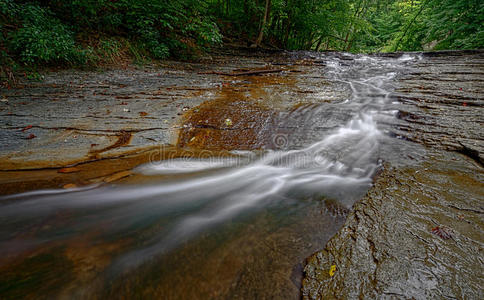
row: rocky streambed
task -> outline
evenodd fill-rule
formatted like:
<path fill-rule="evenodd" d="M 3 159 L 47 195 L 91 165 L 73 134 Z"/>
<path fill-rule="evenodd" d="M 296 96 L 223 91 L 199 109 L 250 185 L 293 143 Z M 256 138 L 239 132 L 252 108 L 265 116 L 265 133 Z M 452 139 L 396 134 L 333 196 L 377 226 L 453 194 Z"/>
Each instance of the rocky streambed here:
<path fill-rule="evenodd" d="M 290 55 L 278 55 L 237 52 L 237 55 L 215 55 L 196 63 L 169 62 L 161 65 L 137 67 L 100 72 L 70 70 L 45 74 L 42 81 L 24 81 L 16 89 L 2 90 L 1 115 L 0 183 L 1 194 L 14 193 L 42 188 L 61 187 L 66 184 L 85 185 L 99 182 L 103 178 L 121 171 L 129 170 L 142 163 L 168 158 L 193 156 L 205 149 L 213 153 L 208 156 L 221 155 L 228 150 L 239 149 L 245 150 L 275 148 L 288 145 L 274 145 L 271 136 L 279 130 L 289 133 L 279 119 L 289 111 L 296 110 L 306 114 L 307 119 L 311 113 L 310 105 L 346 98 L 351 92 L 347 86 L 332 87 L 312 63 L 303 58 L 294 58 Z M 57 173 L 60 169 L 76 166 L 76 172 Z M 319 130 L 331 128 L 337 121 L 324 124 Z M 312 134 L 311 125 L 303 125 L 307 134 Z M 256 71 L 255 75 L 236 75 L 248 71 Z M 276 71 L 266 74 L 266 70 Z"/>
<path fill-rule="evenodd" d="M 483 105 L 484 57 L 482 53 L 443 52 L 425 54 L 419 62 L 400 79 L 396 95 L 402 104 L 398 113 L 399 120 L 393 128 L 395 134 L 417 145 L 422 145 L 420 157 L 410 166 L 396 166 L 390 162 L 376 179 L 375 184 L 361 201 L 355 204 L 343 228 L 327 244 L 323 251 L 316 253 L 308 259 L 303 286 L 303 299 L 397 298 L 402 299 L 479 299 L 483 297 L 484 279 L 483 275 L 484 186 L 483 159 L 484 133 L 483 129 L 484 113 Z M 418 151 L 405 153 L 412 158 Z"/>
<path fill-rule="evenodd" d="M 484 53 L 479 51 L 374 55 L 370 56 L 339 53 L 255 53 L 238 51 L 234 54 L 220 53 L 193 63 L 168 62 L 157 66 L 133 67 L 102 72 L 65 71 L 46 74 L 43 82 L 25 81 L 17 89 L 1 90 L 0 194 L 9 195 L 1 198 L 0 265 L 0 296 L 4 298 L 104 298 L 122 294 L 129 298 L 146 297 L 172 299 L 217 298 L 300 298 L 320 299 L 335 298 L 446 298 L 482 298 L 483 186 L 482 182 Z"/>

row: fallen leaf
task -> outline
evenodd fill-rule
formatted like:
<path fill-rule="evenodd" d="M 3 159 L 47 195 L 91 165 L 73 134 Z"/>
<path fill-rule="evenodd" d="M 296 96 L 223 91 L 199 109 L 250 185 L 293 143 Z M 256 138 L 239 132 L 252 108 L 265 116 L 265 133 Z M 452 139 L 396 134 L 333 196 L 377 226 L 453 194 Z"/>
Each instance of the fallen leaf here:
<path fill-rule="evenodd" d="M 34 126 L 31 125 L 29 125 L 27 126 L 20 131 L 25 132 L 25 131 L 30 129 Z"/>
<path fill-rule="evenodd" d="M 70 167 L 66 168 L 63 168 L 58 170 L 58 173 L 71 173 L 80 172 L 81 170 L 75 167 Z"/>
<path fill-rule="evenodd" d="M 77 185 L 75 184 L 69 183 L 71 184 L 66 184 L 62 187 L 65 189 L 70 189 L 77 188 Z"/>
<path fill-rule="evenodd" d="M 336 265 L 332 265 L 330 268 L 329 273 L 330 277 L 333 277 L 336 271 Z"/>
<path fill-rule="evenodd" d="M 25 138 L 27 139 L 31 139 L 36 138 L 36 135 L 32 134 L 30 134 L 30 135 Z"/>
<path fill-rule="evenodd" d="M 433 228 L 432 229 L 432 233 L 440 237 L 445 240 L 450 239 L 452 236 L 448 230 L 444 228 L 438 226 Z"/>
<path fill-rule="evenodd" d="M 116 173 L 109 176 L 105 178 L 104 179 L 103 181 L 107 183 L 109 183 L 129 176 L 133 174 L 132 173 L 131 171 L 123 171 Z"/>
<path fill-rule="evenodd" d="M 138 115 L 143 116 L 147 116 L 148 114 L 148 113 L 143 111 L 138 113 L 140 114 Z"/>
<path fill-rule="evenodd" d="M 225 122 L 226 126 L 232 126 L 233 123 L 231 119 L 230 118 L 226 118 L 228 119 L 225 119 Z"/>

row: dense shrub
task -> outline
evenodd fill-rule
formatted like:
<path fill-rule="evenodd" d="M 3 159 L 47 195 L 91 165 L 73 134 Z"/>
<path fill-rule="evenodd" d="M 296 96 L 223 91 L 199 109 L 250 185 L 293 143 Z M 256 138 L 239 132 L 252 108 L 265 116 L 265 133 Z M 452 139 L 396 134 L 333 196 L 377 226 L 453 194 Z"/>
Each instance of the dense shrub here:
<path fill-rule="evenodd" d="M 195 49 L 200 50 L 221 42 L 222 37 L 214 19 L 206 14 L 203 1 L 186 0 L 176 1 L 152 0 L 82 0 L 22 1 L 0 0 L 0 29 L 2 33 L 0 41 L 4 47 L 0 47 L 0 60 L 4 56 L 14 57 L 17 61 L 27 65 L 62 64 L 72 65 L 104 61 L 106 55 L 111 59 L 117 55 L 109 52 L 122 50 L 120 46 L 115 43 L 116 39 L 104 38 L 110 36 L 132 41 L 129 46 L 137 56 L 142 52 L 156 59 L 162 59 L 169 56 L 186 57 Z M 99 40 L 92 42 L 92 37 Z M 95 47 L 102 47 L 98 51 Z"/>
<path fill-rule="evenodd" d="M 76 46 L 73 32 L 71 31 L 57 19 L 52 16 L 46 9 L 32 4 L 23 5 L 18 9 L 17 16 L 22 22 L 21 28 L 9 34 L 8 39 L 9 48 L 12 52 L 20 57 L 20 61 L 27 64 L 52 63 L 61 64 L 65 63 L 70 64 L 82 63 L 85 62 L 85 53 Z"/>
<path fill-rule="evenodd" d="M 436 49 L 467 49 L 484 47 L 484 1 L 478 0 L 301 0 L 0 0 L 0 61 L 3 70 L 14 68 L 16 63 L 33 66 L 54 64 L 75 65 L 111 63 L 130 55 L 140 62 L 147 58 L 162 59 L 167 57 L 188 58 L 222 42 L 221 26 L 227 39 L 257 46 L 270 45 L 286 49 L 335 50 L 361 52 Z"/>

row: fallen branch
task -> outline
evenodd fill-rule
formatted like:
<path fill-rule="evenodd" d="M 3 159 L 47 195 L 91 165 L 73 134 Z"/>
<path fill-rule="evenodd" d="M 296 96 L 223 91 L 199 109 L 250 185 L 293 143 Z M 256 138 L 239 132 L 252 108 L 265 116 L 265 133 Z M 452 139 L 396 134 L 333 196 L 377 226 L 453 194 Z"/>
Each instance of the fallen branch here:
<path fill-rule="evenodd" d="M 214 71 L 206 72 L 201 72 L 197 74 L 211 74 L 229 76 L 250 76 L 262 74 L 274 73 L 278 73 L 284 71 L 281 69 L 272 69 L 270 70 L 258 70 L 242 72 L 231 72 L 233 73 L 221 72 Z"/>

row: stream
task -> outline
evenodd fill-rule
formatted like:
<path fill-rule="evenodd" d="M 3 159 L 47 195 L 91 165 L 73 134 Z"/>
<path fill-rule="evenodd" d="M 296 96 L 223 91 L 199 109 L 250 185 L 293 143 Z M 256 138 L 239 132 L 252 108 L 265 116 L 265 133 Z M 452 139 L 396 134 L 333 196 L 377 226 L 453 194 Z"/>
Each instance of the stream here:
<path fill-rule="evenodd" d="M 0 268 L 3 274 L 0 283 L 0 293 L 4 299 L 27 298 L 109 298 L 113 297 L 178 299 L 233 298 L 299 298 L 305 258 L 321 248 L 341 227 L 353 204 L 365 195 L 384 160 L 404 164 L 408 143 L 393 131 L 400 104 L 394 94 L 396 78 L 422 58 L 416 54 L 392 57 L 339 54 L 323 56 L 318 72 L 336 88 L 343 87 L 350 90 L 350 96 L 344 99 L 298 106 L 292 109 L 280 110 L 264 129 L 270 128 L 271 134 L 260 132 L 268 142 L 258 150 L 234 149 L 224 156 L 204 155 L 149 162 L 136 167 L 133 172 L 139 179 L 137 184 L 91 185 L 70 189 L 49 189 L 4 196 L 0 200 Z"/>

